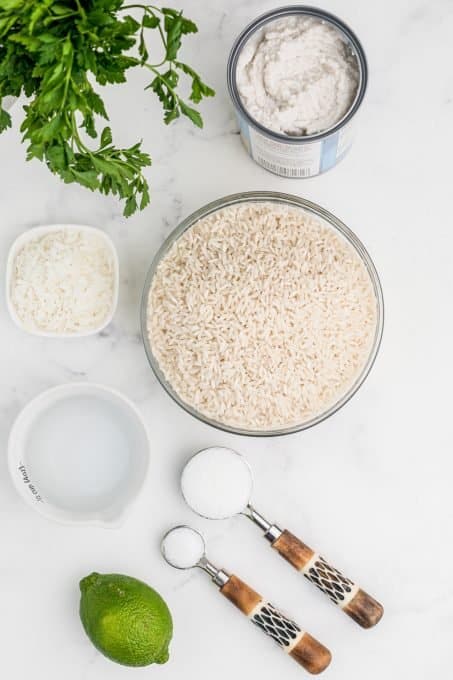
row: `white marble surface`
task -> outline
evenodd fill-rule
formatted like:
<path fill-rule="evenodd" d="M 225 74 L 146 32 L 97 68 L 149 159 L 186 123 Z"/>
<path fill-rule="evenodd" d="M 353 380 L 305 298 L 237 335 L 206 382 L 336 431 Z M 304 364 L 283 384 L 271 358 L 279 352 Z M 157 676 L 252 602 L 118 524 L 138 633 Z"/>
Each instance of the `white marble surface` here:
<path fill-rule="evenodd" d="M 121 269 L 120 305 L 113 325 L 98 337 L 71 341 L 39 339 L 20 332 L 8 318 L 2 288 L 0 306 L 1 385 L 0 400 L 0 603 L 1 675 L 7 679 L 94 680 L 147 677 L 201 679 L 301 677 L 302 671 L 223 600 L 201 572 L 180 573 L 165 565 L 158 551 L 159 537 L 172 523 L 189 522 L 205 531 L 212 560 L 235 572 L 290 613 L 331 648 L 335 659 L 324 677 L 337 680 L 445 679 L 451 675 L 451 635 L 453 627 L 451 457 L 452 246 L 451 201 L 453 6 L 450 0 L 365 3 L 354 0 L 326 0 L 322 5 L 347 20 L 363 41 L 370 62 L 370 82 L 355 145 L 344 163 L 324 176 L 299 182 L 274 177 L 253 164 L 242 150 L 225 84 L 225 62 L 234 37 L 248 21 L 276 3 L 243 0 L 183 3 L 202 28 L 200 38 L 186 41 L 185 56 L 199 66 L 218 92 L 216 100 L 204 105 L 205 129 L 199 132 L 184 121 L 166 129 L 155 122 L 160 116 L 159 107 L 136 74 L 126 88 L 112 89 L 107 94 L 118 138 L 127 144 L 142 135 L 155 161 L 148 175 L 152 185 L 152 206 L 126 222 L 117 203 L 79 188 L 63 186 L 37 162 L 26 164 L 18 141 L 19 107 L 14 110 L 14 129 L 0 138 L 1 272 L 11 240 L 34 224 L 62 221 L 89 223 L 107 230 L 119 249 Z M 307 432 L 280 439 L 243 439 L 217 432 L 187 416 L 164 394 L 149 370 L 139 335 L 138 306 L 145 273 L 156 248 L 183 216 L 218 196 L 253 188 L 294 192 L 322 204 L 345 221 L 366 243 L 381 274 L 386 302 L 386 326 L 381 353 L 369 379 L 356 397 L 332 419 Z M 14 417 L 29 399 L 49 386 L 76 380 L 101 382 L 120 389 L 137 403 L 152 429 L 152 475 L 126 524 L 119 530 L 70 528 L 48 522 L 27 508 L 10 484 L 6 462 L 6 439 Z M 362 631 L 268 549 L 259 532 L 243 518 L 217 523 L 198 520 L 186 509 L 178 491 L 178 475 L 188 454 L 212 443 L 231 445 L 245 453 L 255 469 L 257 508 L 314 545 L 385 603 L 386 615 L 376 630 Z M 86 639 L 78 619 L 78 580 L 93 570 L 126 573 L 146 580 L 162 593 L 173 611 L 175 628 L 169 664 L 148 669 L 125 669 L 102 658 Z"/>

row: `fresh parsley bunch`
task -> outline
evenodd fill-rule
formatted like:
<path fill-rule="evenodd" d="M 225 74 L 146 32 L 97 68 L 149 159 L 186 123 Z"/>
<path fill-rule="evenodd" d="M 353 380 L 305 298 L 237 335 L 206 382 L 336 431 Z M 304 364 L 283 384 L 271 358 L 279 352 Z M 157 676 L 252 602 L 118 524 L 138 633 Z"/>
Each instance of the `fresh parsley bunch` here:
<path fill-rule="evenodd" d="M 147 87 L 156 93 L 163 106 L 165 123 L 169 123 L 181 115 L 187 116 L 198 128 L 203 125 L 200 113 L 181 98 L 177 91 L 181 75 L 188 78 L 191 85 L 190 100 L 196 105 L 205 97 L 214 96 L 214 91 L 204 83 L 194 69 L 177 59 L 183 35 L 197 33 L 197 26 L 178 10 L 139 4 L 126 4 L 121 0 L 0 0 L 0 132 L 12 125 L 10 115 L 1 106 L 1 99 L 7 95 L 18 96 L 24 93 L 28 99 L 22 124 L 23 141 L 27 143 L 27 160 L 37 158 L 66 182 L 75 182 L 104 194 L 115 194 L 125 201 L 124 214 L 128 216 L 149 204 L 149 187 L 141 171 L 152 163 L 149 155 L 143 151 L 139 142 L 128 148 L 118 148 L 113 144 L 111 128 L 105 125 L 99 135 L 99 119 L 109 120 L 102 99 L 93 84 L 125 83 L 127 69 L 140 66 L 152 75 Z M 149 34 L 157 38 L 162 48 L 162 59 L 156 63 L 150 63 L 147 40 Z M 134 9 L 142 18 L 138 22 L 129 12 Z"/>

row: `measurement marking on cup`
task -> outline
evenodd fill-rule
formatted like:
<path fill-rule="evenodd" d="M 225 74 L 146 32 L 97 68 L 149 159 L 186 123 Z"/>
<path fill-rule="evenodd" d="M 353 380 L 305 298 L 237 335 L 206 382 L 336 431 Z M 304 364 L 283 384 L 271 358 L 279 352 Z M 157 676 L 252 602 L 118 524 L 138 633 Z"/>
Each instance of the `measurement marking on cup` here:
<path fill-rule="evenodd" d="M 27 485 L 30 491 L 34 497 L 37 502 L 43 502 L 43 498 L 39 493 L 36 488 L 31 482 L 26 469 L 22 462 L 18 467 L 19 472 L 21 473 L 23 482 Z"/>

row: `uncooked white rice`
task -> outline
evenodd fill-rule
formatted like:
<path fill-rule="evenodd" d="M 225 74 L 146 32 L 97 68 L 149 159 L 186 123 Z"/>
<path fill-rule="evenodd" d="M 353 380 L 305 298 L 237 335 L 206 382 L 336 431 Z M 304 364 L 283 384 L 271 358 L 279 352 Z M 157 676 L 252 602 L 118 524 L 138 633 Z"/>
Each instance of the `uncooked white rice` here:
<path fill-rule="evenodd" d="M 246 202 L 221 209 L 199 220 L 176 241 L 159 263 L 151 285 L 148 303 L 148 330 L 151 349 L 166 379 L 182 400 L 205 416 L 227 425 L 250 430 L 269 430 L 302 424 L 324 412 L 348 391 L 360 373 L 369 356 L 376 328 L 377 303 L 369 273 L 354 248 L 329 225 L 300 208 L 266 202 Z"/>

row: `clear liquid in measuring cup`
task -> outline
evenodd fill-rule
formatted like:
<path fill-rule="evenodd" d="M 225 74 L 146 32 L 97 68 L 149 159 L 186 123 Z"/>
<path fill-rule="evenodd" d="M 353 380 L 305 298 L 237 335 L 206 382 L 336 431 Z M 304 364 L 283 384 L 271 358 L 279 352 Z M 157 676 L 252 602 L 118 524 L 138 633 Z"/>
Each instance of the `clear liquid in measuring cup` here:
<path fill-rule="evenodd" d="M 26 444 L 26 465 L 30 476 L 41 495 L 49 502 L 61 508 L 78 512 L 93 512 L 114 504 L 123 482 L 128 479 L 135 437 L 134 425 L 127 413 L 111 400 L 86 396 L 74 396 L 60 400 L 43 411 L 31 426 Z"/>

